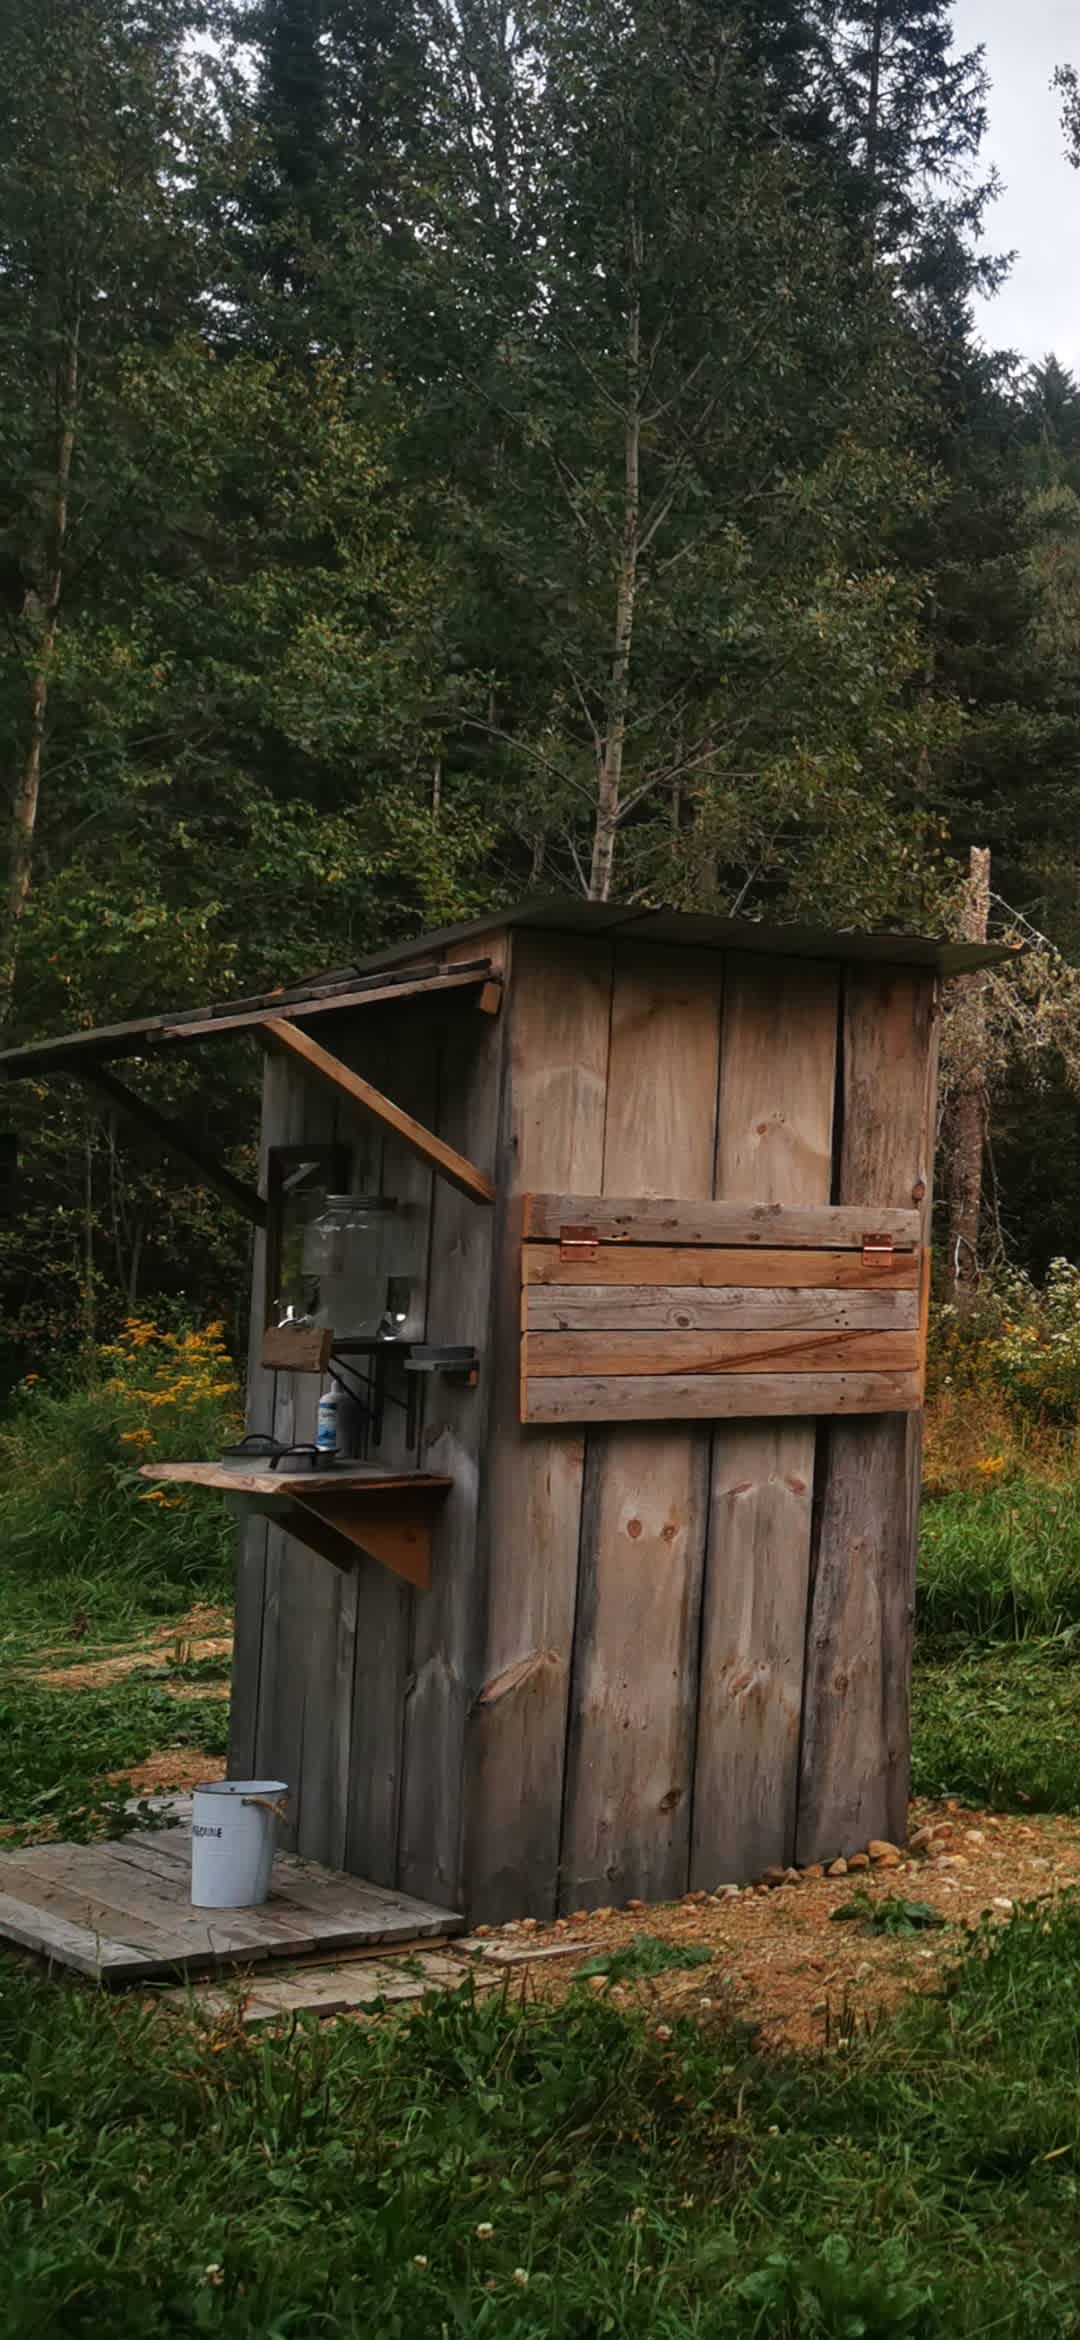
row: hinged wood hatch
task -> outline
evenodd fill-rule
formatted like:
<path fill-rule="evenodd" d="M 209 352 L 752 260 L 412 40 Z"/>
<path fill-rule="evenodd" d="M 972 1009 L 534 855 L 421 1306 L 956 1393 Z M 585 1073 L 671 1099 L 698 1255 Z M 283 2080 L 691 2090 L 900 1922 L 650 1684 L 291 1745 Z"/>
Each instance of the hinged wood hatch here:
<path fill-rule="evenodd" d="M 806 1208 L 665 1200 L 533 1195 L 523 1198 L 521 1414 L 525 1423 L 828 1415 L 916 1410 L 921 1402 L 920 1223 L 918 1212 L 833 1206 Z"/>

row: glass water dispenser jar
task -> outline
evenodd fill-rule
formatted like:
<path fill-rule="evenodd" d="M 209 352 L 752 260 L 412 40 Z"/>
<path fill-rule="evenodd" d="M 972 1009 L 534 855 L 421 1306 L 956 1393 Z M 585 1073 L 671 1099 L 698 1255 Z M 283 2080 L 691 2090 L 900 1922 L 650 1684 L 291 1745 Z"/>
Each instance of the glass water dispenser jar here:
<path fill-rule="evenodd" d="M 329 1195 L 309 1222 L 304 1241 L 304 1271 L 312 1287 L 316 1318 L 331 1327 L 338 1338 L 359 1340 L 404 1337 L 413 1306 L 414 1276 L 409 1224 L 392 1197 Z"/>

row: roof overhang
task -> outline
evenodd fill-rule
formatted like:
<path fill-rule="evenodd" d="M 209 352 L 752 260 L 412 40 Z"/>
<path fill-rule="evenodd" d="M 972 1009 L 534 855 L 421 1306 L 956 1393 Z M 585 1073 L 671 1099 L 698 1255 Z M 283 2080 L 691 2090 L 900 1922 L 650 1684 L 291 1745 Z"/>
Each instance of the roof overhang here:
<path fill-rule="evenodd" d="M 950 978 L 1000 964 L 1016 956 L 1016 945 L 971 943 L 917 935 L 781 925 L 668 908 L 599 903 L 563 897 L 531 897 L 506 910 L 395 945 L 359 961 L 268 993 L 34 1042 L 0 1053 L 0 1077 L 13 1079 L 64 1071 L 86 1072 L 92 1063 L 154 1055 L 255 1030 L 284 1015 L 294 1023 L 421 995 L 429 998 L 469 990 L 497 1006 L 499 973 L 482 946 L 493 936 L 520 929 L 838 962 L 919 968 Z"/>
<path fill-rule="evenodd" d="M 385 949 L 357 963 L 364 973 L 403 965 L 421 951 L 438 952 L 509 931 L 530 929 L 726 951 L 736 950 L 765 955 L 924 968 L 949 978 L 1005 962 L 1017 956 L 1019 946 L 1012 943 L 977 943 L 896 932 L 822 928 L 797 924 L 774 924 L 709 913 L 596 902 L 556 896 L 528 898 L 513 907 Z"/>
<path fill-rule="evenodd" d="M 165 1118 L 151 1101 L 135 1094 L 107 1068 L 122 1058 L 155 1059 L 205 1043 L 263 1031 L 268 1042 L 306 1061 L 318 1075 L 389 1124 L 430 1168 L 481 1203 L 494 1200 L 493 1181 L 311 1039 L 303 1029 L 312 1019 L 411 1000 L 431 1008 L 448 995 L 495 1013 L 500 1003 L 502 976 L 497 953 L 484 953 L 484 941 L 520 928 L 692 948 L 920 969 L 945 978 L 999 964 L 1013 955 L 1012 946 L 946 942 L 928 937 L 762 924 L 708 914 L 535 896 L 503 912 L 411 940 L 356 963 L 265 994 L 46 1039 L 0 1053 L 0 1079 L 74 1075 L 92 1084 L 110 1107 L 134 1120 L 259 1227 L 266 1224 L 266 1201 L 223 1163 L 212 1158 L 198 1138 Z"/>
<path fill-rule="evenodd" d="M 436 960 L 378 973 L 361 973 L 356 967 L 246 1000 L 233 1000 L 199 1010 L 188 1009 L 34 1042 L 0 1053 L 0 1075 L 10 1080 L 61 1073 L 89 1074 L 93 1067 L 128 1057 L 157 1055 L 258 1030 L 285 1016 L 293 1023 L 414 997 L 432 1000 L 464 991 L 479 996 L 493 986 L 497 1005 L 499 981 L 488 957 L 446 964 Z"/>

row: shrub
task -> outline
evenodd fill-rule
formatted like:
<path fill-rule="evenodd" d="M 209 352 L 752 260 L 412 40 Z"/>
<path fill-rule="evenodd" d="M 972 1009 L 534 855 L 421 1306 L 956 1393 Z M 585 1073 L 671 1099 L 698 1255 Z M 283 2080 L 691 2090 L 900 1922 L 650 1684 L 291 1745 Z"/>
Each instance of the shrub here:
<path fill-rule="evenodd" d="M 138 1475 L 141 1462 L 212 1457 L 237 1432 L 240 1384 L 216 1323 L 200 1331 L 171 1333 L 144 1319 L 131 1318 L 117 1343 L 85 1352 L 65 1383 L 51 1384 L 33 1374 L 20 1384 L 0 1432 L 0 1546 L 6 1567 L 30 1573 L 125 1576 L 160 1590 L 160 1606 L 192 1588 L 217 1590 L 225 1581 L 233 1529 L 219 1498 L 181 1487 L 152 1487 Z"/>
<path fill-rule="evenodd" d="M 961 1396 L 1003 1401 L 1012 1420 L 1060 1427 L 1074 1425 L 1080 1417 L 1080 1267 L 1061 1258 L 1053 1260 L 1041 1288 L 1022 1272 L 1010 1272 L 985 1293 L 973 1318 L 963 1321 L 951 1305 L 938 1309 L 934 1315 L 929 1362 L 930 1397 Z"/>

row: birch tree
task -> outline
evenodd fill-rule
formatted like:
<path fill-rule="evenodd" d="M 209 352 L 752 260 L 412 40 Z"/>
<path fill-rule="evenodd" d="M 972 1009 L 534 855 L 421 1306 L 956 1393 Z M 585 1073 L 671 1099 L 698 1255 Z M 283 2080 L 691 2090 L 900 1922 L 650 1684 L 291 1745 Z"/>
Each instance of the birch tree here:
<path fill-rule="evenodd" d="M 745 47 L 739 21 L 687 0 L 674 9 L 648 0 L 564 0 L 551 12 L 519 126 L 532 148 L 535 248 L 517 256 L 517 293 L 469 385 L 495 422 L 504 470 L 496 525 L 484 524 L 533 653 L 530 703 L 494 695 L 487 726 L 521 776 L 522 832 L 546 832 L 549 868 L 596 898 L 660 881 L 696 898 L 747 898 L 784 858 L 801 820 L 807 840 L 821 827 L 827 740 L 841 786 L 828 812 L 840 833 L 874 797 L 866 736 L 844 714 L 857 704 L 871 724 L 914 660 L 911 601 L 887 562 L 888 535 L 928 492 L 901 443 L 912 374 L 886 295 L 864 281 L 829 164 L 811 166 L 782 128 L 790 94 Z"/>

